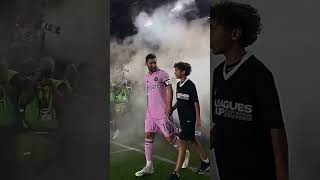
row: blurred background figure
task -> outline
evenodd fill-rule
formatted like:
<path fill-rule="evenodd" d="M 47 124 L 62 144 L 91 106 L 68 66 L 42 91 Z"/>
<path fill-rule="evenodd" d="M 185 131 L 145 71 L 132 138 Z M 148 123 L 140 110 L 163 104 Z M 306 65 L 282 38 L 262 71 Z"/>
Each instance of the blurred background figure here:
<path fill-rule="evenodd" d="M 115 140 L 118 136 L 120 132 L 119 125 L 119 124 L 124 123 L 125 123 L 128 113 L 129 113 L 132 106 L 130 104 L 132 96 L 134 96 L 134 90 L 133 92 L 132 82 L 127 79 L 125 75 L 126 72 L 129 72 L 129 70 L 124 68 L 125 67 L 122 67 L 118 69 L 117 74 L 113 74 L 114 78 L 115 76 L 115 81 L 111 81 L 110 86 L 110 100 L 111 124 L 110 128 L 111 126 L 112 139 Z"/>
<path fill-rule="evenodd" d="M 33 83 L 31 89 L 34 91 L 30 91 L 27 95 L 20 97 L 20 110 L 23 114 L 22 119 L 22 125 L 21 130 L 17 136 L 17 158 L 19 174 L 23 175 L 24 177 L 32 179 L 46 170 L 46 168 L 60 160 L 59 152 L 61 152 L 61 144 L 59 131 L 60 125 L 63 120 L 65 98 L 71 91 L 65 81 L 53 79 L 55 64 L 53 58 L 49 56 L 45 56 L 40 59 L 35 69 L 30 78 Z M 22 99 L 27 97 L 28 100 Z"/>
<path fill-rule="evenodd" d="M 1 145 L 0 152 L 0 165 L 1 173 L 4 179 L 12 179 L 12 175 L 14 174 L 14 136 L 16 131 L 16 127 L 17 109 L 15 105 L 16 104 L 15 99 L 15 93 L 11 89 L 13 88 L 10 82 L 12 77 L 14 73 L 8 70 L 8 67 L 5 59 L 1 58 L 0 65 L 0 147 Z"/>

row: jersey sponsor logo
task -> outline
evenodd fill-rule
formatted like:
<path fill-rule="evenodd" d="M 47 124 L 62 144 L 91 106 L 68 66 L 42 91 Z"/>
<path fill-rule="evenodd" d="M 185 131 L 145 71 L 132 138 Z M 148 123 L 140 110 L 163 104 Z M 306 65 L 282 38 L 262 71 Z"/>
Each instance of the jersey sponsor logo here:
<path fill-rule="evenodd" d="M 52 91 L 51 87 L 47 86 L 41 87 L 42 86 L 38 87 L 37 92 L 40 108 L 48 108 L 50 103 Z"/>
<path fill-rule="evenodd" d="M 148 86 L 146 88 L 147 94 L 151 91 L 155 89 L 157 89 L 161 87 L 159 84 L 154 84 L 156 85 Z"/>
<path fill-rule="evenodd" d="M 177 97 L 178 99 L 189 100 L 190 96 L 189 98 L 189 94 L 177 93 Z"/>
<path fill-rule="evenodd" d="M 249 104 L 244 104 L 242 103 L 225 100 L 219 99 L 215 99 L 215 114 L 222 117 L 235 119 L 247 121 L 252 121 L 252 115 L 253 109 L 252 111 L 253 106 Z"/>
<path fill-rule="evenodd" d="M 37 92 L 39 103 L 40 112 L 39 110 L 40 118 L 40 120 L 45 121 L 50 121 L 51 119 L 51 113 L 49 107 L 51 103 L 51 100 L 52 90 L 49 86 L 46 86 L 42 87 L 38 87 Z"/>

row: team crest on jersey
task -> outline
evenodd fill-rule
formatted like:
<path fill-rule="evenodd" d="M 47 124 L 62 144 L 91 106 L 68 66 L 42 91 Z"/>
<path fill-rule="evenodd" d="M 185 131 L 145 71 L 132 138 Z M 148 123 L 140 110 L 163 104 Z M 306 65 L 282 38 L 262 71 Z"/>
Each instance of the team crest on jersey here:
<path fill-rule="evenodd" d="M 154 81 L 158 81 L 158 77 L 156 77 L 155 76 Z"/>

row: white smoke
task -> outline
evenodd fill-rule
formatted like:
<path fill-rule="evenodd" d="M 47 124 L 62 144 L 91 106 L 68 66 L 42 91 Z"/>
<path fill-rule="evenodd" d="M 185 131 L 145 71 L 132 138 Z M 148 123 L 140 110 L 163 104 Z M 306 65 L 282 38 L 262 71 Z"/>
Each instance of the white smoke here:
<path fill-rule="evenodd" d="M 150 53 L 155 53 L 158 60 L 158 66 L 169 73 L 174 85 L 174 93 L 177 81 L 174 75 L 174 70 L 173 65 L 177 62 L 182 61 L 190 63 L 192 67 L 192 71 L 189 78 L 196 84 L 201 107 L 201 112 L 203 127 L 207 127 L 210 121 L 210 46 L 209 48 L 210 33 L 209 23 L 206 23 L 204 19 L 196 19 L 188 22 L 181 16 L 184 11 L 189 11 L 188 5 L 195 2 L 192 0 L 182 0 L 172 4 L 163 6 L 155 10 L 151 15 L 141 11 L 134 20 L 138 33 L 125 39 L 121 42 L 115 39 L 111 41 L 110 47 L 111 57 L 111 80 L 116 73 L 113 68 L 118 64 L 122 64 L 130 71 L 126 73 L 126 78 L 138 82 L 140 89 L 139 90 L 141 97 L 137 98 L 140 102 L 134 103 L 142 110 L 141 114 L 144 119 L 144 112 L 146 105 L 145 94 L 143 88 L 143 78 L 148 69 L 145 66 L 145 56 Z M 131 120 L 138 121 L 143 123 L 143 119 Z M 207 130 L 204 128 L 201 130 Z"/>
<path fill-rule="evenodd" d="M 177 13 L 184 12 L 188 11 L 186 10 L 191 10 L 186 8 L 193 3 L 195 3 L 195 0 L 179 0 L 181 1 L 177 1 L 174 5 L 174 6 L 169 15 L 171 15 L 171 16 Z M 193 5 L 192 7 L 194 7 Z"/>

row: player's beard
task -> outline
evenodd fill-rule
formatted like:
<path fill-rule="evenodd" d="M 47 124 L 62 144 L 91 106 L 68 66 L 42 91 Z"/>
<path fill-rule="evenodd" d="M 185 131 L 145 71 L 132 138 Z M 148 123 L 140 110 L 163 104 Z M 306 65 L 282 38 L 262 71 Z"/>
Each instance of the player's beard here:
<path fill-rule="evenodd" d="M 151 73 L 152 71 L 152 73 L 157 71 L 158 67 L 151 67 L 149 68 L 148 68 Z"/>

